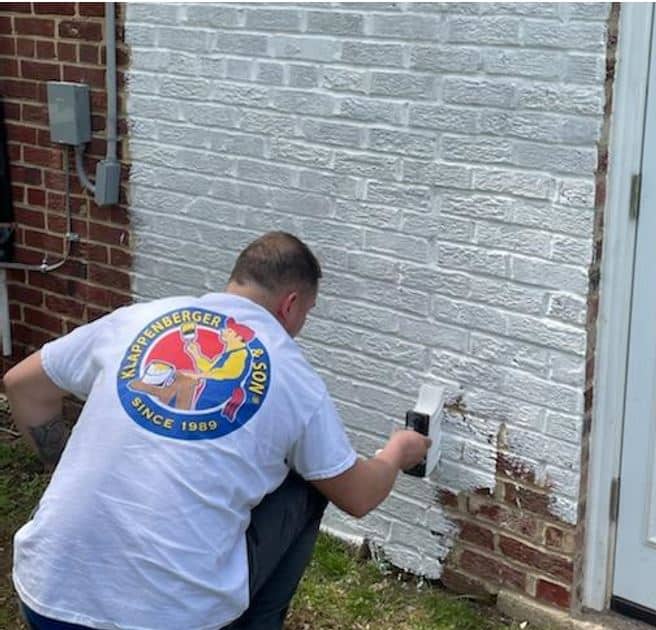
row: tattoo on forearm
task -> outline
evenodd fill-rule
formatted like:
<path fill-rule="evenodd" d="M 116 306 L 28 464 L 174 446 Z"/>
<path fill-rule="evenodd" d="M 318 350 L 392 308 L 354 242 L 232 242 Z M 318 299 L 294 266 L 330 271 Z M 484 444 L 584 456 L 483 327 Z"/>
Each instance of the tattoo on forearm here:
<path fill-rule="evenodd" d="M 69 436 L 69 429 L 61 415 L 58 415 L 47 424 L 36 427 L 30 427 L 29 430 L 31 436 L 36 445 L 38 456 L 47 467 L 53 468 L 59 460 Z"/>

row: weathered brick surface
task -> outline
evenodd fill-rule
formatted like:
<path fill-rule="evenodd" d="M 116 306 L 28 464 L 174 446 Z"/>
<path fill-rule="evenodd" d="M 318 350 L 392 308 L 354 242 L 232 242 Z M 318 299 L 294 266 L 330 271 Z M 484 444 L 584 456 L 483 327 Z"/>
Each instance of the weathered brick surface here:
<path fill-rule="evenodd" d="M 0 91 L 5 108 L 16 226 L 16 262 L 41 263 L 45 253 L 50 263 L 60 260 L 64 247 L 63 234 L 67 231 L 64 204 L 64 179 L 61 147 L 49 141 L 45 80 L 64 80 L 90 83 L 94 138 L 87 151 L 87 170 L 93 176 L 96 161 L 104 156 L 104 127 L 106 100 L 103 67 L 100 62 L 104 28 L 104 5 L 100 3 L 5 3 L 0 6 Z M 74 243 L 69 261 L 56 272 L 10 271 L 8 287 L 12 318 L 13 356 L 2 360 L 3 370 L 50 339 L 131 300 L 129 268 L 130 252 L 129 226 L 125 222 L 127 206 L 98 210 L 90 194 L 83 193 L 76 178 L 73 157 L 71 152 L 71 206 L 73 210 L 73 230 L 79 234 L 81 241 Z M 113 256 L 99 256 L 97 251 L 108 251 L 111 246 Z M 117 4 L 119 26 L 123 18 L 123 8 Z M 123 69 L 127 66 L 127 53 L 122 49 Z M 127 187 L 127 177 L 123 177 L 123 188 Z"/>

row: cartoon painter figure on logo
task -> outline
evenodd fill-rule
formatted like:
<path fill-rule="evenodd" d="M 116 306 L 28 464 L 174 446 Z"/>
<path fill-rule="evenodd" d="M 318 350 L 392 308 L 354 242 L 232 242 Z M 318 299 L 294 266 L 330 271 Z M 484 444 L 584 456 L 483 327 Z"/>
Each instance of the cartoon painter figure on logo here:
<path fill-rule="evenodd" d="M 247 345 L 255 335 L 251 329 L 228 318 L 218 333 L 204 328 L 200 330 L 194 322 L 186 322 L 179 326 L 176 345 L 168 343 L 163 351 L 158 352 L 156 347 L 152 353 L 142 377 L 131 381 L 129 385 L 130 389 L 146 393 L 163 404 L 181 411 L 190 411 L 221 407 L 221 415 L 233 423 L 246 397 L 243 383 L 248 374 L 250 365 L 250 354 Z"/>

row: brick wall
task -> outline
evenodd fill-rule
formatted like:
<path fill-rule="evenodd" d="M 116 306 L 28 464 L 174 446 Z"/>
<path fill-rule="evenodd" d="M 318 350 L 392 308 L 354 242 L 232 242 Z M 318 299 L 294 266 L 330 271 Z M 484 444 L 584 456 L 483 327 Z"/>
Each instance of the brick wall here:
<path fill-rule="evenodd" d="M 388 501 L 359 523 L 331 511 L 326 523 L 341 535 L 365 537 L 396 565 L 466 589 L 505 585 L 562 607 L 570 605 L 581 534 L 579 519 L 587 361 L 594 352 L 586 334 L 596 318 L 588 274 L 593 256 L 595 209 L 601 208 L 605 152 L 597 153 L 605 117 L 608 4 L 349 4 L 297 5 L 129 5 L 125 36 L 131 47 L 129 113 L 132 124 L 132 215 L 136 241 L 133 285 L 138 298 L 221 289 L 238 249 L 262 231 L 280 227 L 297 233 L 317 250 L 327 271 L 320 301 L 300 341 L 334 395 L 354 443 L 363 455 L 371 455 L 412 405 L 421 382 L 444 382 L 449 391 L 440 474 L 428 483 L 402 477 Z"/>
<path fill-rule="evenodd" d="M 609 4 L 360 4 L 341 5 L 127 5 L 124 25 L 131 60 L 126 108 L 130 122 L 130 226 L 125 203 L 108 211 L 99 208 L 75 187 L 76 230 L 84 236 L 64 274 L 12 274 L 10 290 L 17 354 L 130 298 L 130 279 L 138 299 L 221 288 L 240 248 L 266 229 L 289 229 L 308 241 L 321 257 L 327 274 L 316 311 L 300 342 L 327 381 L 358 451 L 370 456 L 412 405 L 421 382 L 440 382 L 448 387 L 442 459 L 437 477 L 427 482 L 401 477 L 391 497 L 375 512 L 358 523 L 333 511 L 325 522 L 340 535 L 365 537 L 393 563 L 464 590 L 512 588 L 565 608 L 573 602 L 572 587 L 580 567 L 582 484 L 585 480 L 589 371 L 594 352 L 595 284 L 587 276 L 599 239 L 605 165 L 603 124 L 608 117 L 606 61 Z M 43 78 L 87 79 L 94 87 L 94 126 L 104 127 L 102 69 L 97 66 L 102 25 L 101 5 L 4 4 L 0 15 L 2 63 L 8 113 L 20 255 L 29 262 L 43 246 L 55 256 L 62 248 L 61 165 L 46 136 Z M 91 152 L 100 157 L 105 149 L 96 139 Z M 135 256 L 131 274 L 128 232 Z"/>
<path fill-rule="evenodd" d="M 105 155 L 105 125 L 106 99 L 104 69 L 104 3 L 3 3 L 0 7 L 0 93 L 5 107 L 16 229 L 16 262 L 40 263 L 45 252 L 49 262 L 59 261 L 64 250 L 66 225 L 62 147 L 51 143 L 48 129 L 46 80 L 58 80 L 87 83 L 91 88 L 93 140 L 86 151 L 87 172 L 93 177 L 96 161 Z M 129 269 L 131 258 L 126 192 L 128 171 L 125 161 L 120 205 L 98 208 L 90 194 L 83 192 L 74 173 L 73 153 L 71 178 L 73 230 L 80 235 L 80 241 L 73 244 L 72 255 L 64 266 L 52 273 L 8 271 L 8 280 L 14 355 L 2 361 L 3 369 L 52 338 L 131 300 Z M 128 53 L 123 45 L 122 10 L 118 4 L 119 77 L 122 83 Z M 125 118 L 119 111 L 120 125 L 119 157 L 124 154 Z"/>

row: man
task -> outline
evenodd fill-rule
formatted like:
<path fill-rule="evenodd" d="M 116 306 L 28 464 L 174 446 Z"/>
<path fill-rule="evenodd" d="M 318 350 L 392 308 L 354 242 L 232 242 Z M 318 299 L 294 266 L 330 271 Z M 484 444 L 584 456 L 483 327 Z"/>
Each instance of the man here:
<path fill-rule="evenodd" d="M 3 380 L 17 426 L 47 464 L 58 465 L 31 521 L 15 537 L 14 582 L 28 621 L 34 629 L 111 628 L 138 630 L 280 629 L 289 603 L 312 552 L 327 499 L 356 518 L 365 515 L 388 495 L 399 471 L 417 464 L 426 454 L 430 440 L 410 431 L 395 432 L 383 450 L 369 460 L 357 459 L 324 384 L 303 357 L 293 338 L 300 332 L 316 298 L 321 269 L 315 257 L 302 242 L 290 234 L 274 232 L 255 240 L 239 256 L 224 293 L 211 293 L 200 298 L 178 297 L 125 307 L 48 344 L 8 372 Z M 61 417 L 62 398 L 70 392 L 87 401 L 67 443 Z"/>

